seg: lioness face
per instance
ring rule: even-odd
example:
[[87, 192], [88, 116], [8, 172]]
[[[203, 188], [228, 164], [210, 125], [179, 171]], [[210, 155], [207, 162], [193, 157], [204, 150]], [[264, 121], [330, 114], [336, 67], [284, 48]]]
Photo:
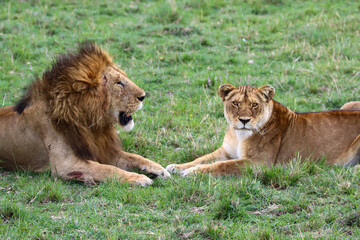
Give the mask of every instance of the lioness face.
[[275, 91], [273, 87], [266, 85], [258, 88], [247, 86], [241, 86], [235, 87], [229, 84], [227, 84], [220, 86], [219, 93], [223, 100], [224, 106], [224, 114], [227, 121], [237, 132], [239, 134], [248, 136], [252, 135], [253, 131], [259, 131], [262, 126], [269, 120], [272, 112], [272, 102], [270, 101], [274, 95]]
[[112, 116], [111, 117], [126, 131], [131, 130], [134, 126], [134, 122], [131, 114], [142, 108], [142, 102], [145, 97], [145, 91], [139, 87], [128, 78], [124, 71], [120, 70], [115, 66], [111, 66], [106, 68], [103, 74], [103, 80], [105, 84], [109, 90], [111, 100], [110, 101], [110, 107], [109, 111]]

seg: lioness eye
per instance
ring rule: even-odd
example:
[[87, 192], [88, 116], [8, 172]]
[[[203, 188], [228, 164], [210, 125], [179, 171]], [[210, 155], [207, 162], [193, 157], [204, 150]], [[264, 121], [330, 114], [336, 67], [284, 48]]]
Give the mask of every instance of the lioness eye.
[[120, 81], [118, 82], [117, 83], [117, 84], [123, 87], [126, 86]]
[[238, 107], [238, 102], [237, 101], [233, 101], [232, 104], [233, 107]]
[[252, 108], [257, 108], [258, 107], [258, 103], [252, 103]]

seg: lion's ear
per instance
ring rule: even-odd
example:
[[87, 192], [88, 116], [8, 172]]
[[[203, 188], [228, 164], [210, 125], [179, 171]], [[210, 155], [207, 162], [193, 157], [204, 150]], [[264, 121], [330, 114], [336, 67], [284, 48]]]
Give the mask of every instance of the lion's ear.
[[259, 86], [258, 90], [265, 98], [268, 102], [272, 99], [275, 94], [275, 89], [270, 85], [265, 85], [260, 87]]
[[79, 92], [81, 92], [87, 89], [88, 89], [89, 85], [89, 84], [85, 82], [78, 81], [74, 83], [73, 82], [72, 89], [73, 87], [74, 91]]
[[224, 84], [220, 86], [219, 89], [219, 94], [223, 101], [224, 101], [226, 96], [234, 89], [236, 88], [233, 85], [229, 84]]

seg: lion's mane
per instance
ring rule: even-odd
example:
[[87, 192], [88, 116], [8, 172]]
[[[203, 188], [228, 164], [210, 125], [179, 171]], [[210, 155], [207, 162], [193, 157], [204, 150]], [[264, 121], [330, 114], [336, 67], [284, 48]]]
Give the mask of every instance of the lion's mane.
[[95, 44], [90, 42], [81, 44], [77, 51], [58, 56], [51, 68], [43, 74], [42, 78], [35, 81], [31, 86], [29, 90], [18, 103], [14, 109], [21, 114], [37, 98], [43, 98], [47, 104], [48, 115], [57, 131], [62, 134], [77, 156], [82, 159], [93, 159], [103, 164], [109, 157], [114, 156], [119, 153], [119, 141], [114, 128], [114, 123], [108, 118], [108, 112], [111, 97], [106, 86], [106, 80], [102, 79], [102, 71], [108, 66], [112, 66], [112, 59], [108, 54]]

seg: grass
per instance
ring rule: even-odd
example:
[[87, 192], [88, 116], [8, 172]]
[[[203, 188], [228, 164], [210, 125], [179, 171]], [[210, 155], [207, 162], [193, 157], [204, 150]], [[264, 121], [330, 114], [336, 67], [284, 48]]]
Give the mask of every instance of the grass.
[[[2, 0], [0, 4], [0, 105], [14, 104], [21, 96], [25, 87], [48, 68], [56, 55], [74, 48], [82, 40], [93, 40], [109, 51], [115, 60], [134, 82], [146, 90], [148, 96], [141, 111], [135, 114], [135, 129], [129, 133], [120, 133], [125, 150], [143, 155], [165, 166], [171, 163], [184, 163], [220, 147], [227, 125], [223, 116], [221, 100], [215, 92], [221, 83], [260, 85], [271, 84], [276, 88], [275, 99], [296, 111], [317, 111], [342, 107], [345, 102], [359, 99], [360, 61], [359, 47], [360, 37], [360, 3], [356, 1], [308, 1], [264, 0], [232, 1], [218, 0], [114, 1], [37, 0], [19, 1]], [[206, 175], [184, 178], [175, 175], [170, 181], [156, 180], [153, 186], [145, 188], [128, 186], [112, 180], [93, 186], [86, 186], [80, 183], [51, 178], [49, 173], [10, 172], [0, 171], [0, 239], [7, 239], [212, 239], [356, 239], [360, 232], [359, 168], [328, 167], [325, 163], [300, 163], [295, 160], [289, 164], [261, 169], [247, 169], [242, 177], [213, 178]]]

